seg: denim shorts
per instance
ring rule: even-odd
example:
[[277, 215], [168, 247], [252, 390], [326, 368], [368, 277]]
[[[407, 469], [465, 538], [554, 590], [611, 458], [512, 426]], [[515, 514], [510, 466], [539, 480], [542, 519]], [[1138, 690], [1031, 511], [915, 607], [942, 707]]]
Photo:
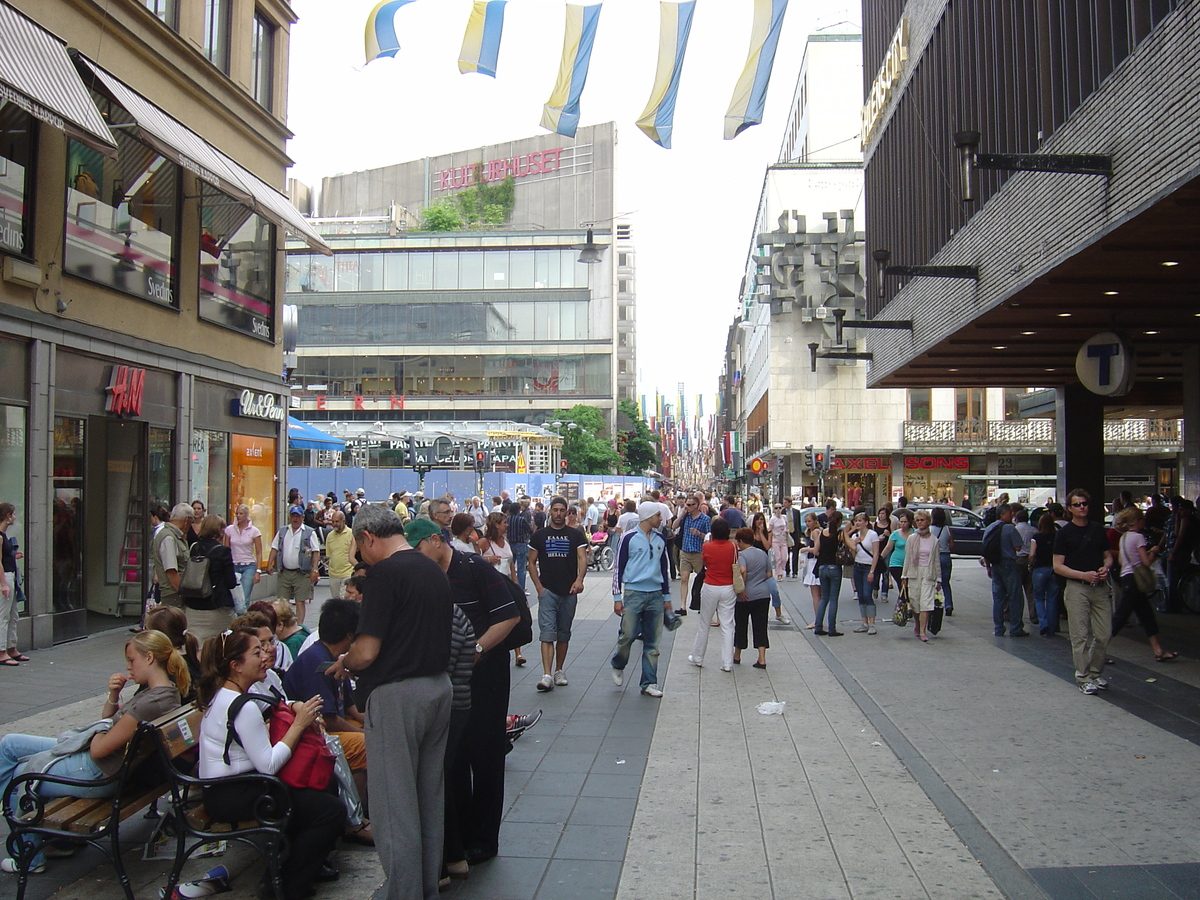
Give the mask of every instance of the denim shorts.
[[578, 594], [560, 595], [545, 589], [538, 597], [538, 622], [541, 642], [566, 642], [570, 640], [572, 623], [575, 616], [578, 599]]

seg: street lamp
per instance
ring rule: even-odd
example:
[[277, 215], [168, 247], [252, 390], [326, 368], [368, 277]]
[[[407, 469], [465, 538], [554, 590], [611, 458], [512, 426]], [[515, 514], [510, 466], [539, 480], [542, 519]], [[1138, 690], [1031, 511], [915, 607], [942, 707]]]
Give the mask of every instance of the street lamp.
[[577, 261], [584, 264], [591, 265], [600, 263], [602, 260], [602, 247], [594, 242], [593, 228], [589, 227], [586, 233], [586, 243], [580, 248], [581, 252]]

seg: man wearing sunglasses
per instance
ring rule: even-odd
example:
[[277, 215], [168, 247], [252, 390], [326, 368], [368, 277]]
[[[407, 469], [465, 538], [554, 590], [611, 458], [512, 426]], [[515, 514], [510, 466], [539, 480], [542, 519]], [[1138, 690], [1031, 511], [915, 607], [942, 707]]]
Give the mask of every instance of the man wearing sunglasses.
[[1108, 644], [1112, 628], [1112, 613], [1108, 576], [1112, 561], [1112, 553], [1104, 527], [1089, 518], [1090, 495], [1082, 489], [1074, 489], [1067, 496], [1067, 508], [1072, 520], [1060, 529], [1055, 538], [1053, 560], [1054, 573], [1066, 579], [1064, 603], [1069, 619], [1069, 630], [1076, 680], [1081, 692], [1090, 695], [1108, 687], [1108, 681], [1102, 677]]

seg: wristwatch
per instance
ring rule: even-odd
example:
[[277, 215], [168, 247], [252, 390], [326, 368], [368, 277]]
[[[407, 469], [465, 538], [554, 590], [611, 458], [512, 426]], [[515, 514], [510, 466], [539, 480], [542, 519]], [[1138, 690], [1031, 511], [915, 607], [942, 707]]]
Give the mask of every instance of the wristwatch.
[[475, 653], [482, 655], [485, 651], [482, 645], [478, 641], [475, 645]]

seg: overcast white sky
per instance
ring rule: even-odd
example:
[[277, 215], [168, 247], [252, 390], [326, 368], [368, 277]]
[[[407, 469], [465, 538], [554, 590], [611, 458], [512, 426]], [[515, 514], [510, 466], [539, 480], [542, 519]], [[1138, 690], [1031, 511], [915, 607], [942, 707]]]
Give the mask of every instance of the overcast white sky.
[[[673, 393], [682, 380], [689, 395], [715, 392], [727, 328], [737, 310], [737, 293], [751, 239], [764, 169], [777, 158], [807, 34], [816, 27], [859, 18], [857, 4], [792, 0], [786, 16], [763, 122], [730, 141], [722, 140], [723, 118], [747, 53], [753, 6], [751, 0], [698, 0], [678, 98], [672, 151], [657, 147], [636, 128], [655, 75], [660, 5], [652, 0], [604, 0], [589, 77], [581, 102], [582, 125], [616, 121], [618, 129], [617, 212], [628, 212], [637, 249], [639, 393]], [[544, 133], [538, 123], [556, 76], [562, 45], [564, 0], [509, 0], [496, 79], [457, 72], [457, 58], [472, 0], [420, 0], [401, 9], [395, 20], [402, 48], [397, 57], [364, 65], [363, 29], [376, 0], [294, 0], [299, 21], [291, 33], [289, 124], [296, 136], [288, 148], [296, 164], [290, 174], [313, 186], [323, 177]]]

